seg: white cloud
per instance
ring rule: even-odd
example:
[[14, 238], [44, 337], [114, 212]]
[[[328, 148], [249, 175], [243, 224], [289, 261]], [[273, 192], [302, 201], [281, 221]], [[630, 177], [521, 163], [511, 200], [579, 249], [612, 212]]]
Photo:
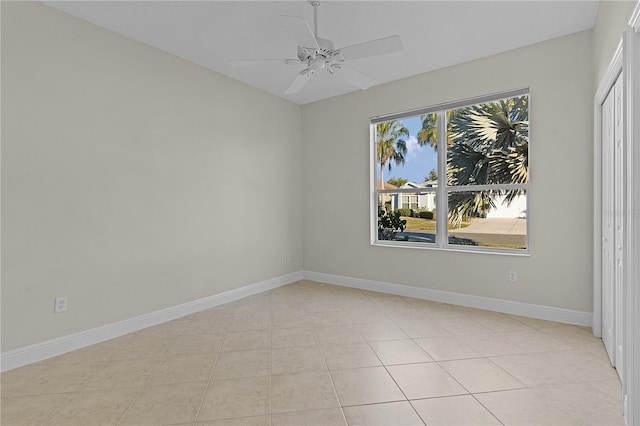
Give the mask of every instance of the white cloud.
[[407, 152], [407, 157], [414, 157], [416, 156], [418, 152], [422, 150], [422, 148], [417, 140], [415, 136], [411, 136], [406, 140]]

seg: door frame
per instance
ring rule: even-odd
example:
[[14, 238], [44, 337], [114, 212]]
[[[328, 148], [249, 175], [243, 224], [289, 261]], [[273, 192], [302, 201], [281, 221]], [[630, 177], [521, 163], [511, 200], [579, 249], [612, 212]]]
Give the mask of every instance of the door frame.
[[624, 71], [625, 139], [626, 169], [626, 187], [625, 236], [624, 303], [622, 307], [622, 328], [624, 337], [622, 390], [623, 398], [623, 412], [627, 425], [640, 424], [640, 263], [635, 260], [640, 257], [640, 167], [640, 122], [637, 118], [640, 114], [640, 0], [639, 0], [628, 22], [628, 27], [624, 33], [605, 75], [600, 83], [596, 92], [594, 106], [594, 260], [593, 264], [594, 296], [593, 334], [601, 338], [602, 305], [601, 288], [601, 230], [602, 210], [601, 188], [602, 171], [601, 167], [602, 143], [601, 133], [602, 127], [602, 104], [620, 71]]
[[640, 264], [636, 260], [640, 255], [640, 171], [638, 167], [640, 163], [640, 108], [640, 1], [638, 1], [630, 19], [624, 37], [625, 50], [623, 68], [625, 73], [626, 133], [627, 177], [627, 189], [626, 236], [627, 240], [626, 275], [625, 304], [623, 308], [623, 332], [625, 337], [624, 356], [623, 410], [627, 425], [640, 425]]
[[594, 286], [594, 306], [592, 330], [595, 336], [602, 337], [602, 270], [601, 266], [602, 250], [602, 131], [602, 107], [605, 100], [623, 69], [623, 39], [621, 39], [607, 70], [596, 91], [594, 105], [594, 220], [593, 224], [594, 228], [593, 274]]
[[[625, 187], [620, 181], [626, 169], [620, 152], [621, 144], [624, 140], [622, 100], [624, 79], [621, 67], [619, 74], [615, 75], [609, 89], [609, 78], [604, 86], [606, 93], [602, 102], [597, 102], [597, 120], [601, 130], [596, 130], [599, 142], [600, 153], [596, 157], [601, 169], [597, 173], [598, 182], [593, 185], [598, 188], [597, 193], [600, 205], [594, 218], [599, 221], [595, 238], [599, 245], [599, 253], [594, 253], [594, 269], [601, 271], [594, 275], [600, 284], [598, 294], [600, 298], [600, 335], [612, 366], [617, 368], [619, 359], [621, 372], [623, 356], [617, 352], [617, 343], [621, 343], [625, 340], [619, 336], [622, 330], [621, 322], [617, 317], [623, 312], [619, 304], [618, 296], [621, 292], [618, 288], [623, 280], [621, 276], [624, 271], [617, 265], [620, 256], [619, 245], [625, 242], [618, 229], [621, 219], [616, 212], [624, 210], [618, 205], [625, 200], [623, 192]], [[617, 64], [613, 71], [618, 72]]]

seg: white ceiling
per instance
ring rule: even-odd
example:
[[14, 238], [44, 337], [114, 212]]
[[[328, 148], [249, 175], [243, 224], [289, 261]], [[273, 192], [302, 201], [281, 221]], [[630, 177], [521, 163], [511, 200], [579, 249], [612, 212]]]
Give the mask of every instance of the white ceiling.
[[[591, 28], [595, 22], [599, 2], [595, 0], [585, 1], [366, 1], [324, 1], [319, 6], [319, 36], [333, 41], [337, 48], [397, 34], [402, 38], [404, 51], [375, 57], [348, 61], [348, 66], [371, 77], [381, 84]], [[295, 58], [297, 44], [279, 19], [279, 15], [304, 16], [313, 28], [313, 9], [306, 0], [264, 1], [66, 1], [44, 2], [50, 6], [98, 25], [297, 103], [303, 104], [358, 90], [340, 79], [323, 72], [316, 73], [300, 93], [285, 96], [284, 92], [299, 71], [305, 67], [280, 64], [234, 68], [229, 66], [228, 61], [238, 59]]]

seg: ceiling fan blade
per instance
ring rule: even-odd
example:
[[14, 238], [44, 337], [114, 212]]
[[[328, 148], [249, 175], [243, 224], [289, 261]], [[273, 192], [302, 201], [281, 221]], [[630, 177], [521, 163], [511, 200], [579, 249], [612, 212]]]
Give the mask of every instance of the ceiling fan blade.
[[298, 74], [289, 87], [284, 93], [286, 95], [292, 95], [299, 92], [309, 80], [313, 74], [313, 72], [308, 72], [305, 70]]
[[319, 49], [317, 41], [306, 19], [299, 17], [281, 15], [280, 18], [289, 32], [295, 37], [299, 46]]
[[233, 67], [254, 66], [258, 65], [281, 64], [293, 65], [302, 63], [297, 59], [252, 59], [250, 60], [233, 60], [229, 61], [229, 65]]
[[333, 73], [345, 81], [363, 90], [365, 90], [374, 85], [377, 81], [366, 75], [347, 67], [342, 66], [337, 70]]
[[404, 50], [403, 49], [402, 41], [398, 35], [396, 35], [387, 37], [362, 43], [344, 47], [339, 49], [346, 60], [357, 59], [396, 52]]
[[287, 90], [285, 91], [285, 95], [294, 94], [299, 92], [309, 80], [313, 72], [308, 72], [305, 70], [297, 75]]

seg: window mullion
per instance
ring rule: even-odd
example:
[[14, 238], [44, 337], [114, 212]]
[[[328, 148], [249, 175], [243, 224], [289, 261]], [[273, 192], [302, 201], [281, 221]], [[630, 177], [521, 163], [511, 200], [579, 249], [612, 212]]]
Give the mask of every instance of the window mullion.
[[446, 131], [447, 126], [446, 119], [446, 111], [438, 111], [437, 118], [438, 135], [437, 139], [438, 171], [438, 183], [436, 199], [436, 231], [437, 238], [436, 242], [439, 247], [446, 247], [448, 218], [447, 214], [448, 210], [447, 194], [446, 151], [446, 142], [447, 138]]

